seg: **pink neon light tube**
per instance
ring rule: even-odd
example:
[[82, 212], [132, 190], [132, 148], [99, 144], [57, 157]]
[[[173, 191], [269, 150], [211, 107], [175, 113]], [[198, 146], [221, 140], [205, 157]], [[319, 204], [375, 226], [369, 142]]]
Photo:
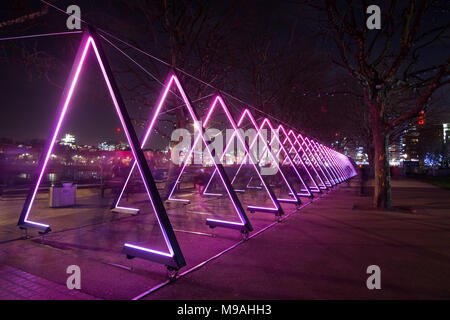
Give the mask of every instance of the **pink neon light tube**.
[[[328, 160], [326, 158], [322, 151], [318, 148], [314, 141], [310, 140], [308, 139], [310, 138], [305, 137], [305, 144], [310, 146], [311, 148], [315, 152], [323, 167], [328, 176], [329, 180], [329, 181], [333, 186], [337, 184], [337, 177], [330, 165]], [[301, 135], [299, 136], [303, 139]]]
[[[200, 138], [201, 138], [203, 142], [207, 148], [209, 155], [214, 159], [211, 151], [206, 141], [202, 132], [202, 128], [198, 127], [199, 123], [197, 118], [192, 108], [178, 79], [175, 76], [174, 80], [185, 102], [189, 112], [199, 133], [195, 141], [188, 154], [184, 160], [183, 166], [171, 191], [169, 195], [169, 199], [174, 200], [178, 200], [172, 198], [173, 193], [189, 160]], [[241, 221], [241, 225], [245, 224], [244, 218], [240, 215], [239, 210], [234, 202], [229, 190], [225, 187], [230, 198]], [[222, 99], [218, 96], [214, 100], [214, 104], [210, 107], [209, 114], [211, 114], [213, 109], [218, 101], [223, 103]], [[217, 165], [215, 161], [214, 162], [215, 166], [224, 185], [226, 186], [224, 179], [221, 174], [219, 170], [217, 170]], [[202, 126], [204, 127], [209, 120], [208, 116]], [[228, 112], [227, 115], [231, 120], [231, 116]], [[220, 221], [224, 223], [230, 223], [227, 221]]]
[[[152, 119], [148, 127], [141, 144], [141, 149], [145, 146], [159, 114], [166, 99], [171, 86], [173, 84], [175, 76], [173, 75], [169, 77], [169, 80], [165, 87], [165, 88], [153, 115]], [[115, 205], [115, 208], [121, 209], [125, 209], [135, 211], [139, 211], [138, 209], [134, 208], [127, 207], [123, 207], [119, 206], [120, 201], [126, 188], [131, 177], [135, 167], [137, 163], [136, 158], [128, 175], [125, 183], [123, 186]]]
[[340, 162], [342, 173], [343, 171], [343, 173], [347, 180], [348, 179], [351, 177], [346, 168], [349, 167], [348, 158], [344, 155], [334, 150], [333, 149], [336, 160]]
[[330, 159], [330, 162], [333, 163], [334, 167], [338, 174], [340, 182], [342, 182], [345, 180], [344, 176], [343, 176], [338, 163], [337, 164], [333, 157], [333, 156], [328, 148], [321, 144], [318, 145], [324, 150], [325, 154], [327, 154], [329, 159]]
[[[304, 161], [299, 154], [295, 148], [293, 143], [286, 131], [283, 125], [279, 125], [277, 129], [277, 132], [282, 131], [282, 132], [286, 138], [286, 139], [291, 147], [291, 150], [293, 150], [296, 156], [299, 160], [303, 167], [306, 171], [310, 179], [313, 183], [316, 190], [320, 191], [320, 188], [308, 169]], [[317, 173], [312, 163], [311, 162], [311, 166], [316, 174], [317, 176]]]
[[58, 120], [57, 125], [53, 133], [51, 142], [39, 174], [38, 179], [32, 194], [31, 201], [30, 201], [24, 218], [24, 222], [35, 225], [48, 228], [49, 225], [39, 223], [28, 220], [29, 215], [43, 177], [46, 168], [50, 157], [52, 153], [56, 139], [60, 131], [61, 126], [68, 109], [69, 104], [73, 95], [74, 90], [79, 78], [88, 50], [92, 38], [89, 38], [84, 47], [81, 58], [76, 69], [76, 71], [71, 83], [68, 93], [63, 105], [62, 111]]
[[[306, 142], [306, 141], [301, 134], [296, 135], [291, 129], [289, 133], [295, 137], [297, 144], [298, 142], [299, 148], [303, 149], [303, 145], [305, 145], [305, 147], [304, 151], [309, 152], [311, 159], [313, 159], [317, 165], [320, 171], [325, 179], [324, 184], [329, 184], [327, 185], [332, 186], [334, 185], [330, 180], [329, 174], [320, 156], [315, 149], [311, 144], [310, 141]], [[299, 139], [301, 139], [301, 143], [300, 141]]]
[[[220, 96], [216, 96], [213, 103], [210, 107], [203, 123], [203, 127], [205, 128], [209, 122], [209, 121], [216, 106], [219, 103], [224, 111], [229, 121], [233, 127], [233, 133], [232, 137], [229, 142], [230, 143], [236, 134], [243, 145], [247, 154], [249, 151], [246, 146], [244, 141], [240, 134], [236, 125], [233, 120], [231, 115], [228, 110], [223, 100]], [[200, 138], [198, 136], [185, 159], [182, 169], [172, 190], [170, 194], [171, 196], [173, 193], [176, 185], [181, 177], [194, 150]], [[275, 207], [273, 210], [278, 212], [278, 206], [276, 202], [271, 198], [272, 201]], [[218, 220], [212, 219], [208, 219], [209, 221], [213, 221], [225, 223], [229, 223], [229, 221]], [[217, 172], [221, 178], [223, 183], [223, 178], [220, 173], [216, 166], [213, 176]], [[256, 165], [251, 157], [252, 165], [253, 165], [259, 176], [260, 174], [258, 169], [257, 171]], [[202, 133], [201, 136], [206, 146], [207, 144]], [[257, 207], [261, 209], [272, 210], [270, 208]], [[243, 218], [239, 215], [242, 224], [244, 224]], [[220, 160], [222, 161], [224, 156], [226, 152], [222, 156]], [[210, 183], [211, 179], [205, 189], [206, 190]], [[209, 153], [212, 156], [208, 146]], [[239, 214], [239, 211], [236, 207], [236, 210]], [[229, 193], [229, 190], [226, 188], [227, 192]], [[266, 189], [267, 191], [267, 186], [264, 185]], [[230, 198], [231, 200], [231, 195], [229, 194]], [[260, 177], [263, 182], [262, 178]]]
[[330, 164], [331, 162], [332, 167], [335, 171], [337, 175], [338, 179], [339, 182], [343, 182], [344, 180], [340, 171], [337, 165], [333, 159], [333, 158], [323, 144], [317, 143], [317, 144], [324, 152], [324, 154], [328, 157]]
[[[311, 194], [309, 187], [308, 187], [298, 171], [290, 156], [287, 152], [280, 140], [279, 141], [278, 135], [275, 130], [268, 118], [265, 118], [262, 123], [260, 127], [260, 129], [264, 129], [263, 128], [267, 123], [267, 125], [273, 134], [274, 133], [270, 143], [272, 145], [274, 140], [276, 139], [280, 146], [280, 148], [285, 154], [291, 166], [296, 174], [296, 175], [300, 181], [307, 192], [308, 195], [312, 195]], [[308, 170], [305, 167], [305, 169], [313, 182], [314, 181], [311, 176]]]
[[[308, 160], [315, 174], [318, 178], [320, 181], [321, 185], [325, 188], [326, 188], [325, 184], [322, 178], [316, 169], [317, 162], [316, 164], [313, 160], [313, 158], [309, 156], [303, 148], [295, 135], [291, 129], [287, 134], [286, 133], [283, 126], [281, 124], [280, 126], [286, 136], [286, 139], [288, 139], [290, 134], [291, 135], [292, 135], [295, 141], [293, 142], [289, 139], [291, 145], [291, 149], [293, 149], [296, 153], [298, 158], [300, 159], [301, 157], [300, 153], [298, 151], [302, 152]], [[295, 144], [297, 144], [298, 145], [300, 149], [296, 151]], [[320, 170], [320, 167], [317, 168]]]
[[324, 152], [325, 151], [321, 150], [317, 143], [313, 140], [309, 140], [306, 136], [305, 138], [307, 142], [308, 141], [313, 148], [315, 148], [315, 149], [317, 153], [321, 158], [324, 164], [324, 168], [326, 169], [330, 176], [331, 180], [333, 183], [335, 185], [339, 183], [339, 180], [334, 168], [330, 162], [327, 156]]
[[342, 181], [346, 180], [345, 179], [345, 176], [342, 171], [341, 167], [341, 163], [336, 159], [334, 151], [326, 146], [322, 145], [322, 146], [324, 149], [328, 154], [331, 160], [335, 165], [336, 169], [339, 173]]
[[[219, 100], [228, 117], [230, 122], [234, 128], [233, 133], [227, 144], [220, 160], [222, 162], [235, 136], [237, 135], [239, 140], [244, 147], [246, 154], [242, 162], [231, 183], [233, 184], [238, 173], [239, 173], [240, 169], [246, 161], [247, 158], [250, 153], [250, 149], [252, 148], [253, 144], [249, 147], [247, 147], [243, 138], [240, 134], [238, 127], [242, 122], [245, 115], [250, 115], [249, 111], [246, 108], [242, 113], [237, 126], [232, 119], [231, 115], [225, 105], [222, 98]], [[267, 186], [261, 176], [256, 166], [257, 160], [254, 160], [252, 154], [249, 158], [253, 166], [257, 173], [260, 180], [263, 184], [273, 203], [275, 208], [262, 207], [258, 206], [248, 206], [249, 208], [254, 209], [261, 210], [278, 211], [279, 207], [268, 190]], [[215, 195], [206, 192], [217, 170], [217, 168], [211, 176], [205, 189], [204, 194], [209, 195]], [[205, 126], [212, 114], [212, 109], [211, 108], [205, 120]]]
[[[117, 113], [118, 114], [123, 128], [128, 140], [135, 159], [137, 159], [137, 154], [134, 146], [131, 142], [130, 134], [122, 116], [121, 112], [109, 79], [106, 72], [95, 43], [90, 36], [90, 42], [91, 42], [103, 74], [104, 78], [106, 82]], [[164, 227], [163, 227], [159, 218], [157, 214], [155, 214], [159, 225], [170, 253], [169, 254], [160, 251], [138, 246], [134, 246], [130, 244], [123, 244], [126, 246], [133, 247], [140, 250], [146, 251], [165, 256], [172, 257], [174, 256], [174, 253]], [[148, 196], [151, 204], [153, 208], [154, 212], [157, 212], [150, 192], [140, 165], [137, 165]]]
[[297, 137], [291, 129], [288, 133], [288, 136], [292, 136], [294, 138], [294, 142], [292, 148], [296, 149], [295, 148], [296, 143], [297, 144], [299, 149], [297, 151], [299, 152], [299, 156], [300, 156], [300, 152], [308, 159], [316, 175], [320, 181], [321, 186], [319, 187], [322, 189], [327, 189], [326, 183], [325, 182], [320, 174], [321, 173], [323, 174], [320, 164], [314, 156], [314, 154], [310, 151], [308, 146], [306, 144], [305, 146], [305, 150]]
[[[57, 137], [66, 114], [80, 75], [89, 47], [92, 45], [98, 62], [109, 91], [112, 100], [128, 140], [135, 159], [137, 159], [136, 152], [130, 138], [130, 136], [121, 113], [119, 106], [103, 63], [94, 40], [91, 36], [89, 36], [84, 46], [82, 54], [77, 66], [75, 74], [71, 82], [70, 88], [67, 95], [56, 127], [52, 136], [49, 149], [48, 150], [36, 185], [33, 192], [29, 206], [28, 206], [24, 221], [33, 224], [46, 227], [50, 227], [47, 225], [41, 224], [27, 220], [40, 184], [54, 146]], [[146, 248], [134, 246], [136, 248], [142, 250], [147, 251], [166, 256], [173, 257], [174, 253], [165, 230], [159, 220], [158, 214], [156, 216], [170, 253], [163, 252]], [[154, 204], [146, 183], [140, 166], [138, 164], [138, 168], [145, 186], [148, 195], [153, 208], [156, 211]], [[133, 245], [125, 244], [127, 246], [131, 246]]]
[[[299, 200], [296, 194], [292, 189], [283, 172], [280, 168], [278, 162], [273, 154], [269, 149], [267, 145], [267, 141], [262, 137], [261, 132], [261, 128], [259, 128], [256, 122], [251, 113], [248, 109], [245, 109], [242, 114], [238, 122], [237, 126], [240, 126], [247, 115], [250, 120], [257, 133], [256, 137], [253, 140], [250, 144], [249, 149], [250, 151], [260, 137], [264, 144], [264, 150], [267, 149], [268, 153], [271, 157], [282, 177], [289, 189], [294, 198], [291, 202], [298, 202]], [[234, 182], [236, 178], [244, 164], [249, 157], [253, 162], [258, 162], [258, 159], [253, 160], [252, 157], [253, 155], [249, 153], [246, 153], [238, 169], [233, 178], [232, 183]], [[233, 133], [232, 137], [229, 141], [227, 146], [226, 146], [224, 154], [225, 154], [229, 147], [232, 142], [235, 133]], [[259, 209], [266, 209], [260, 207], [252, 206], [248, 207]], [[280, 199], [286, 201], [290, 201], [287, 199]], [[260, 177], [261, 181], [264, 180]], [[211, 178], [210, 181], [208, 184], [211, 182]]]

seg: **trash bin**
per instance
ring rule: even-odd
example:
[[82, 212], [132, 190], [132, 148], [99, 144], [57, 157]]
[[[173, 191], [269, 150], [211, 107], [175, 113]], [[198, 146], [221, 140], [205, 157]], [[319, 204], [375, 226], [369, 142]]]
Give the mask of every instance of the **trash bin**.
[[77, 186], [71, 182], [69, 183], [64, 183], [54, 186], [50, 187], [49, 206], [50, 208], [69, 207], [74, 206], [76, 202], [76, 194]]

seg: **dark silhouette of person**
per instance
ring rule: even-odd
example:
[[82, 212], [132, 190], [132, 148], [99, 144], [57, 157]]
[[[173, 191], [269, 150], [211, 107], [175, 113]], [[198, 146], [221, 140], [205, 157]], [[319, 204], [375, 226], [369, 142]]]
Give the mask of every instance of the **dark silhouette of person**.
[[366, 183], [368, 179], [368, 170], [366, 167], [366, 166], [361, 165], [360, 168], [360, 196], [365, 195], [365, 189]]
[[203, 168], [202, 168], [198, 174], [194, 177], [194, 188], [197, 189], [198, 192], [201, 196], [207, 182], [207, 177]]

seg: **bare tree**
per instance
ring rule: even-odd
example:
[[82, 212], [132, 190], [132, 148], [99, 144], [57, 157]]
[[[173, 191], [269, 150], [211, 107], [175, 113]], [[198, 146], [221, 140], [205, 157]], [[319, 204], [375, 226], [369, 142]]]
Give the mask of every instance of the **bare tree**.
[[[392, 205], [388, 152], [389, 138], [392, 132], [412, 119], [417, 118], [420, 112], [429, 108], [431, 98], [439, 89], [450, 83], [448, 66], [450, 61], [449, 54], [439, 55], [434, 52], [434, 59], [425, 59], [425, 55], [433, 53], [429, 50], [436, 50], [436, 46], [448, 53], [449, 35], [448, 8], [443, 1], [411, 0], [407, 2], [390, 0], [382, 6], [382, 30], [369, 30], [366, 26], [366, 9], [369, 4], [363, 1], [356, 4], [352, 1], [339, 1], [325, 0], [322, 7], [315, 2], [310, 2], [315, 8], [323, 11], [327, 18], [327, 24], [330, 28], [329, 32], [336, 44], [338, 58], [333, 61], [346, 70], [359, 84], [363, 91], [365, 102], [369, 108], [374, 154], [375, 176], [375, 192], [373, 202], [375, 207], [389, 209]], [[414, 97], [414, 103], [393, 103], [405, 96]]]

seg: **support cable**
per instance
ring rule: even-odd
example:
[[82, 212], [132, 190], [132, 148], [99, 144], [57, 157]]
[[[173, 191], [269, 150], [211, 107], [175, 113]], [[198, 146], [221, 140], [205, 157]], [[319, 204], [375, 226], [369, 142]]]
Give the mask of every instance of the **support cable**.
[[52, 33], [38, 34], [30, 35], [18, 36], [10, 37], [0, 38], [0, 41], [16, 40], [25, 39], [36, 38], [43, 37], [58, 36], [62, 35], [79, 34], [83, 32], [81, 31], [74, 31], [70, 32], [64, 32]]
[[[100, 28], [95, 28], [100, 32], [122, 43], [135, 50], [168, 67], [173, 68], [183, 74], [199, 82], [208, 87], [221, 92], [225, 95], [264, 115], [278, 122], [283, 124], [289, 128], [297, 131], [297, 128], [276, 117], [271, 115], [256, 107], [231, 94], [217, 88], [213, 85], [187, 72], [182, 69], [173, 66], [167, 62], [139, 48]], [[48, 2], [44, 0], [39, 0], [44, 4], [49, 6], [57, 10], [66, 15], [70, 15], [68, 13], [55, 5]], [[93, 25], [78, 17], [73, 17], [76, 19], [88, 25]], [[318, 139], [313, 139], [319, 142], [322, 142]]]

